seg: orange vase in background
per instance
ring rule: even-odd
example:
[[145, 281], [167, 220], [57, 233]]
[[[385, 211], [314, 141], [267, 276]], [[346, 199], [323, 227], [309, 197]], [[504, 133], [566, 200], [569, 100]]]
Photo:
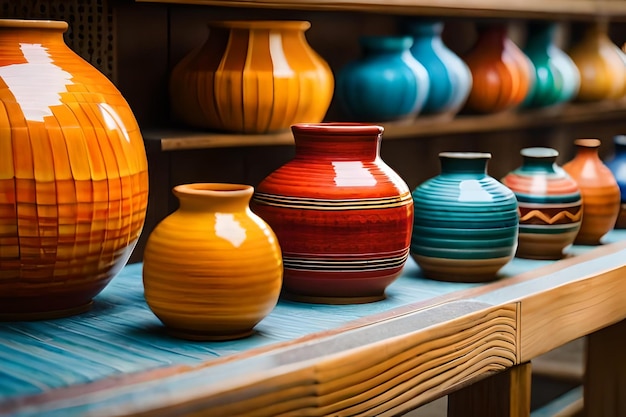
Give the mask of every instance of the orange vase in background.
[[334, 80], [330, 67], [307, 43], [304, 33], [311, 25], [305, 21], [224, 21], [209, 23], [209, 35], [205, 43], [185, 57], [172, 71], [169, 89], [173, 115], [177, 120], [194, 127], [245, 133], [261, 133], [288, 129], [292, 124], [300, 122], [319, 122], [324, 118], [333, 94]]
[[614, 176], [607, 166], [600, 159], [598, 153], [601, 142], [597, 139], [577, 139], [575, 143], [577, 150], [576, 156], [562, 167], [578, 184], [582, 195], [583, 205], [583, 213], [581, 227], [575, 240], [576, 244], [596, 245], [601, 243], [601, 238], [614, 227], [620, 208], [620, 190]]
[[146, 211], [148, 190], [147, 162], [141, 133], [129, 106], [120, 93], [109, 80], [65, 45], [63, 35], [68, 26], [65, 22], [53, 21], [0, 20], [0, 319], [16, 320], [48, 318], [74, 314], [88, 309], [93, 297], [99, 293], [126, 263], [142, 229]]
[[281, 251], [275, 235], [268, 225], [250, 210], [248, 205], [253, 193], [253, 187], [240, 184], [200, 183], [175, 186], [173, 191], [180, 202], [180, 208], [157, 225], [149, 237], [144, 254], [143, 277], [146, 301], [154, 313], [166, 326], [173, 335], [187, 339], [204, 340], [234, 339], [249, 335], [257, 323], [272, 311], [278, 300], [282, 282], [282, 262]]
[[580, 88], [576, 99], [580, 101], [597, 101], [621, 98], [626, 94], [626, 60], [622, 51], [608, 36], [608, 24], [604, 22], [597, 22], [587, 27], [581, 38], [570, 49], [568, 53], [580, 72], [581, 78]]
[[473, 82], [472, 88], [465, 106], [467, 110], [480, 113], [490, 113], [502, 111], [516, 107], [524, 101], [534, 81], [534, 70], [531, 62], [518, 46], [509, 38], [507, 26], [500, 24], [479, 27], [477, 41], [473, 47], [463, 58], [471, 70]]

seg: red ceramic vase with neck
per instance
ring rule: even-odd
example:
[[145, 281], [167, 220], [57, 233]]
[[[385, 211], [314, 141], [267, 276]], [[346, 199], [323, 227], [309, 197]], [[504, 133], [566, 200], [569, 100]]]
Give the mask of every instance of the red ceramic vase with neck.
[[284, 267], [283, 296], [301, 301], [339, 304], [369, 302], [384, 299], [386, 287], [398, 276], [408, 257], [413, 217], [413, 203], [408, 185], [378, 156], [383, 128], [375, 125], [348, 123], [318, 123], [292, 125], [296, 152], [293, 159], [272, 173], [258, 185], [250, 207], [270, 225], [276, 234], [282, 249]]

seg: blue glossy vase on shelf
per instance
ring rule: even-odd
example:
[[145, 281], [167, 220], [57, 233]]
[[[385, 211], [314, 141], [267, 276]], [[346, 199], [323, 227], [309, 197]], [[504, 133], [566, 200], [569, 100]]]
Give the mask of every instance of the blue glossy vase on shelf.
[[497, 272], [513, 258], [517, 247], [519, 216], [516, 196], [511, 190], [487, 174], [487, 164], [492, 154], [473, 152], [444, 152], [439, 154], [441, 165], [441, 173], [418, 186], [412, 193], [414, 204], [414, 222], [410, 253], [426, 277], [438, 280], [460, 282], [485, 282], [497, 278]]
[[354, 122], [381, 122], [413, 118], [421, 111], [427, 99], [430, 85], [427, 71], [412, 55], [410, 49], [414, 40], [408, 36], [369, 36], [360, 38], [362, 53], [360, 58], [347, 64], [337, 73], [335, 97], [345, 118]]
[[574, 61], [562, 50], [555, 43], [557, 24], [552, 22], [535, 22], [528, 25], [528, 39], [523, 51], [534, 65], [535, 81], [522, 105], [526, 108], [542, 108], [567, 102], [575, 98], [580, 87], [580, 74]]
[[616, 180], [620, 190], [621, 200], [621, 205], [619, 214], [614, 228], [626, 229], [626, 135], [618, 135], [613, 138], [613, 146], [614, 144], [613, 154], [605, 160], [605, 164], [613, 174]]
[[472, 87], [472, 77], [471, 72], [465, 62], [444, 44], [441, 36], [444, 28], [444, 23], [440, 21], [424, 21], [412, 21], [404, 23], [404, 30], [413, 37], [414, 42], [411, 51], [414, 57], [424, 66], [428, 73], [430, 81], [430, 90], [425, 104], [422, 113], [427, 114], [456, 113], [465, 102]]

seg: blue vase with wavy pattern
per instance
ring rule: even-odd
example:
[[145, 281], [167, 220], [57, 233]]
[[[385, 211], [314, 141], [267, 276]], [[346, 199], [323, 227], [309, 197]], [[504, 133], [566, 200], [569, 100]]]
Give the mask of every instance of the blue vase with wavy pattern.
[[563, 51], [556, 46], [555, 41], [557, 24], [552, 22], [539, 22], [528, 25], [529, 36], [523, 51], [533, 63], [535, 71], [535, 82], [521, 106], [528, 108], [535, 108], [546, 107], [570, 101], [577, 95], [580, 85], [580, 73], [573, 60]]
[[414, 222], [410, 253], [426, 277], [438, 280], [461, 282], [482, 282], [496, 279], [498, 271], [514, 257], [517, 246], [519, 220], [517, 198], [511, 190], [487, 174], [487, 164], [492, 154], [475, 152], [444, 152], [439, 154], [441, 165], [441, 173], [418, 186], [412, 193], [414, 205]]
[[336, 78], [336, 99], [345, 117], [354, 122], [382, 122], [415, 117], [422, 109], [427, 99], [430, 83], [426, 69], [409, 52], [414, 40], [408, 36], [369, 36], [360, 38], [362, 53], [360, 58], [349, 63], [340, 70]]
[[430, 89], [422, 114], [455, 113], [465, 103], [472, 86], [472, 77], [471, 72], [465, 62], [444, 44], [441, 36], [444, 28], [444, 23], [439, 21], [426, 21], [405, 22], [405, 31], [412, 36], [414, 41], [411, 50], [414, 57], [424, 66], [428, 73], [430, 81]]

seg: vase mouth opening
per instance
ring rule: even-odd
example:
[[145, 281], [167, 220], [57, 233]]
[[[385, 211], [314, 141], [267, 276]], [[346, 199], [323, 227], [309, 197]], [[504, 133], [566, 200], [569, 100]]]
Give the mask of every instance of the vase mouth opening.
[[382, 135], [384, 128], [379, 125], [367, 123], [351, 122], [323, 122], [319, 123], [300, 123], [292, 125], [291, 129], [294, 134], [301, 133], [307, 133], [311, 134], [320, 133], [332, 133], [332, 134], [348, 136], [353, 135]]
[[520, 154], [525, 157], [542, 158], [554, 158], [558, 157], [559, 153], [556, 149], [545, 147], [528, 147], [530, 148], [525, 148], [520, 151]]
[[590, 139], [576, 139], [574, 143], [576, 146], [584, 148], [599, 148], [602, 142], [598, 139], [592, 138], [588, 138]]
[[487, 159], [485, 160], [491, 159], [492, 156], [491, 153], [483, 152], [442, 152], [438, 154], [440, 158], [453, 159], [464, 159], [468, 160]]
[[0, 19], [0, 28], [23, 29], [48, 29], [61, 31], [65, 32], [68, 28], [68, 23], [64, 21], [56, 20], [49, 20], [27, 19]]
[[209, 28], [213, 27], [235, 29], [253, 29], [268, 30], [287, 29], [304, 31], [310, 28], [312, 24], [308, 21], [302, 20], [226, 20], [222, 21], [212, 21], [208, 23]]
[[221, 195], [230, 195], [235, 196], [239, 195], [243, 196], [253, 194], [254, 189], [251, 185], [230, 183], [192, 183], [190, 184], [184, 184], [178, 185], [173, 188], [173, 192], [178, 195], [193, 195], [198, 196]]

